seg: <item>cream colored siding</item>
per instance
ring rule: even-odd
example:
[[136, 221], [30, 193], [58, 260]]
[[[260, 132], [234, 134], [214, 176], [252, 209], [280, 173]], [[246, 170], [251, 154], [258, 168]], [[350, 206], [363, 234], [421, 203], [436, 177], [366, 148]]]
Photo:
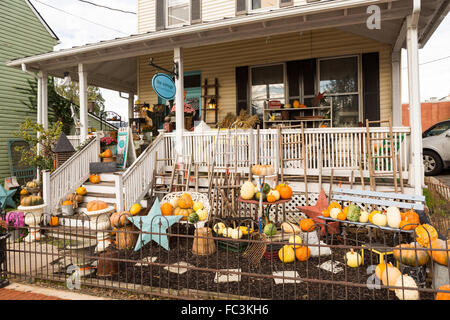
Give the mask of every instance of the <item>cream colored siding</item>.
[[235, 0], [202, 0], [202, 21], [204, 22], [223, 19], [225, 17], [235, 17]]
[[[380, 58], [380, 102], [381, 118], [385, 119], [391, 116], [391, 67], [390, 58], [391, 46], [376, 41], [349, 33], [333, 29], [324, 29], [311, 32], [304, 32], [301, 36], [297, 33], [214, 45], [185, 49], [184, 54], [185, 61], [184, 65], [185, 71], [201, 71], [202, 83], [206, 77], [209, 83], [213, 82], [214, 78], [218, 78], [220, 87], [219, 92], [219, 121], [229, 112], [235, 112], [236, 108], [235, 83], [235, 67], [240, 66], [247, 66], [304, 59], [326, 57], [373, 52], [379, 52]], [[151, 77], [158, 71], [148, 65], [149, 56], [142, 56], [139, 60], [139, 86], [138, 90], [139, 100], [149, 103], [157, 103], [157, 98], [151, 86]], [[170, 64], [173, 58], [173, 51], [152, 55], [155, 63], [167, 68], [171, 68]]]
[[156, 30], [155, 21], [155, 0], [138, 0], [138, 33], [142, 33], [154, 31]]

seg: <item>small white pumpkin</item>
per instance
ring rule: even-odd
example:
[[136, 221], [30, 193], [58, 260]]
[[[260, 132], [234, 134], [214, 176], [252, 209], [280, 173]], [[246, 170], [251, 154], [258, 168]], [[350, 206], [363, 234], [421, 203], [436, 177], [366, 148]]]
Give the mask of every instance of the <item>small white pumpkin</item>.
[[227, 237], [231, 237], [231, 234], [233, 230], [233, 228], [229, 227], [228, 228], [224, 228], [222, 232], [222, 236]]
[[179, 197], [174, 197], [171, 201], [170, 199], [170, 203], [174, 209], [175, 208], [178, 207], [178, 203]]
[[376, 226], [381, 226], [383, 227], [387, 225], [387, 216], [385, 214], [379, 213], [375, 213], [372, 218], [373, 224], [378, 225]]
[[240, 192], [241, 197], [245, 200], [249, 200], [253, 198], [255, 194], [256, 190], [256, 186], [250, 181], [246, 181], [241, 187]]
[[341, 211], [341, 209], [337, 208], [332, 208], [330, 211], [330, 217], [334, 219], [337, 219], [338, 215]]
[[351, 251], [347, 252], [346, 255], [346, 261], [348, 266], [354, 268], [359, 267], [362, 263], [362, 258], [360, 254], [351, 249]]
[[386, 211], [387, 221], [387, 225], [392, 228], [399, 228], [401, 220], [401, 216], [400, 211], [397, 207], [393, 206], [389, 206]]
[[395, 282], [395, 286], [406, 288], [412, 288], [408, 290], [404, 289], [395, 289], [395, 294], [399, 300], [419, 300], [419, 294], [417, 285], [415, 281], [411, 276], [407, 275], [400, 275]]
[[269, 195], [273, 195], [274, 196], [276, 201], [278, 201], [280, 199], [280, 195], [279, 191], [273, 189], [268, 193], [268, 197]]
[[364, 210], [365, 211], [361, 211], [360, 214], [359, 222], [363, 223], [367, 223], [369, 220], [369, 214], [368, 212]]
[[238, 239], [242, 238], [243, 234], [241, 230], [239, 229], [232, 229], [231, 234], [231, 238], [234, 239]]
[[202, 208], [203, 209], [200, 209], [196, 212], [199, 217], [199, 221], [203, 221], [207, 219], [208, 217], [208, 213], [206, 209]]

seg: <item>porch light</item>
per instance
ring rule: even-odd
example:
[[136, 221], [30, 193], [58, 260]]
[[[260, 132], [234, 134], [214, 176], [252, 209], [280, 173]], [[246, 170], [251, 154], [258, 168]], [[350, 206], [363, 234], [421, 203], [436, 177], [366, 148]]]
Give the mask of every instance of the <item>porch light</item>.
[[213, 98], [211, 98], [208, 104], [208, 108], [211, 109], [215, 109], [216, 107], [216, 100]]

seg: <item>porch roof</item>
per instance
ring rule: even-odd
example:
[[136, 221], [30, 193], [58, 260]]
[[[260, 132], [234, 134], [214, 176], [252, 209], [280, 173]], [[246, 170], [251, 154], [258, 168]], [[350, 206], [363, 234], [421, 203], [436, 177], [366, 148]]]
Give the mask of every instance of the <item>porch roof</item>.
[[[187, 26], [125, 37], [22, 58], [15, 59], [7, 63], [8, 66], [20, 68], [24, 64], [29, 71], [45, 70], [50, 75], [62, 78], [67, 71], [74, 80], [78, 81], [78, 64], [82, 62], [88, 73], [88, 84], [118, 91], [137, 93], [137, 56], [172, 50], [176, 47], [188, 48], [273, 35], [325, 28], [337, 28], [390, 44], [398, 49], [405, 45], [405, 17], [412, 12], [412, 0], [334, 0], [336, 1], [317, 2], [295, 7], [274, 10], [268, 13], [258, 13]], [[423, 46], [448, 12], [450, 7], [449, 1], [441, 0], [422, 0], [419, 24], [419, 44]], [[366, 25], [368, 5], [378, 5], [381, 10], [382, 30], [369, 30]]]

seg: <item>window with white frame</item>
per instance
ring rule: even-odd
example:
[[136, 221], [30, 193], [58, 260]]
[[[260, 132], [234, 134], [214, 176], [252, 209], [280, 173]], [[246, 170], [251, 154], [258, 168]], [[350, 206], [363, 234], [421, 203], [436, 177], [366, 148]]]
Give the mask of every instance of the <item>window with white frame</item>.
[[279, 4], [279, 0], [248, 0], [249, 2], [248, 8], [250, 8], [250, 10], [268, 10], [274, 8], [278, 8]]
[[349, 57], [319, 59], [319, 78], [320, 92], [325, 92], [325, 96], [327, 100], [331, 99], [333, 107], [333, 126], [338, 127], [344, 127], [357, 126], [359, 119], [360, 94], [359, 75], [359, 56], [351, 56]]
[[185, 25], [190, 25], [190, 0], [167, 0], [167, 26], [169, 27]]

